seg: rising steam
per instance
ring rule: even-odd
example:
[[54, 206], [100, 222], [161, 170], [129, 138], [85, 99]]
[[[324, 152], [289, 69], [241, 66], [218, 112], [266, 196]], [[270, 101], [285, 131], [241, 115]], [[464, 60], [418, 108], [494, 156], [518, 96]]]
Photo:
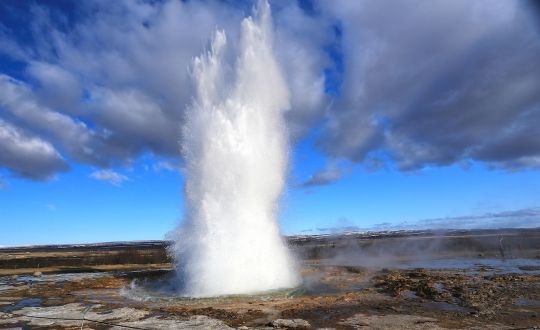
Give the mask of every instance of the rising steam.
[[187, 121], [183, 129], [183, 152], [185, 156], [187, 173], [185, 190], [186, 214], [174, 248], [179, 276], [183, 286], [183, 294], [196, 297], [250, 293], [296, 286], [299, 280], [294, 264], [280, 235], [276, 219], [279, 199], [283, 188], [287, 167], [288, 139], [283, 116], [289, 105], [288, 88], [273, 53], [272, 44], [272, 25], [269, 4], [261, 1], [253, 17], [245, 18], [241, 25], [240, 39], [232, 60], [228, 60], [228, 49], [225, 33], [221, 31], [216, 32], [209, 51], [194, 60], [192, 70], [196, 88], [194, 100], [187, 112]]

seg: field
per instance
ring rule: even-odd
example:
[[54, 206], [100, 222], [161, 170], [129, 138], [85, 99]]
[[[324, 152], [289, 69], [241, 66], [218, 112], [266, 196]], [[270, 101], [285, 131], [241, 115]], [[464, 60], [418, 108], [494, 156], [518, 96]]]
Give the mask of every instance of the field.
[[166, 251], [169, 242], [161, 241], [109, 243], [86, 245], [42, 246], [0, 249], [0, 327], [13, 328], [120, 329], [124, 328], [147, 329], [311, 328], [358, 329], [441, 329], [445, 328], [496, 329], [534, 328], [540, 324], [540, 229], [509, 229], [503, 230], [447, 231], [438, 232], [420, 231], [380, 232], [288, 237], [287, 241], [297, 258], [304, 282], [298, 288], [247, 296], [235, 296], [200, 299], [181, 298], [174, 290], [174, 271]]

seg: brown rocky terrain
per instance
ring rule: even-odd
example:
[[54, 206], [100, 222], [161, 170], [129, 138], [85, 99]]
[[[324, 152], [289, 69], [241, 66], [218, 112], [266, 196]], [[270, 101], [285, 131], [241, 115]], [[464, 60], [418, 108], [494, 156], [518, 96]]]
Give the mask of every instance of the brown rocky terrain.
[[297, 288], [254, 295], [200, 299], [182, 298], [166, 286], [173, 282], [174, 274], [165, 251], [167, 242], [82, 246], [16, 248], [0, 250], [1, 269], [0, 284], [0, 328], [131, 329], [290, 329], [294, 328], [377, 329], [536, 329], [540, 324], [540, 230], [506, 230], [438, 233], [411, 232], [355, 234], [289, 238], [289, 242], [302, 264], [303, 285]]

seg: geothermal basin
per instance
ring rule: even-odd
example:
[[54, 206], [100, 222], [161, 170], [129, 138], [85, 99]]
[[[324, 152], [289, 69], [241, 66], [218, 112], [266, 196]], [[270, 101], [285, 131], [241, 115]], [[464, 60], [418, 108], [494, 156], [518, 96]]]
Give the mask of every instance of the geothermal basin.
[[271, 291], [250, 295], [235, 295], [196, 299], [178, 296], [175, 290], [175, 270], [166, 252], [170, 242], [161, 241], [67, 246], [43, 246], [0, 249], [0, 328], [101, 329], [135, 328], [140, 329], [288, 329], [294, 328], [375, 329], [393, 329], [397, 324], [406, 329], [484, 328], [499, 329], [533, 328], [540, 323], [540, 228], [501, 230], [448, 231], [442, 232], [420, 231], [380, 232], [287, 237], [287, 243], [299, 261], [302, 283], [295, 288]]

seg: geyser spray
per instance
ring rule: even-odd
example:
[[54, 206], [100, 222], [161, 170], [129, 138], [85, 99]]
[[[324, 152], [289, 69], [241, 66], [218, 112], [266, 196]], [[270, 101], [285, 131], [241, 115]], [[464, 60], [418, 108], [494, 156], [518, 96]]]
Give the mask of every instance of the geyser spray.
[[186, 214], [174, 247], [178, 271], [184, 295], [199, 297], [234, 294], [246, 294], [296, 286], [299, 282], [299, 277], [289, 252], [280, 235], [277, 220], [278, 204], [284, 185], [288, 160], [288, 138], [283, 115], [289, 107], [289, 95], [288, 88], [273, 52], [271, 15], [268, 3], [261, 1], [252, 17], [245, 18], [241, 24], [240, 40], [231, 58], [224, 31], [216, 31], [209, 51], [194, 59], [192, 70], [196, 91], [193, 101], [186, 114], [186, 123], [183, 129], [183, 152], [186, 162], [186, 184], [185, 188]]

